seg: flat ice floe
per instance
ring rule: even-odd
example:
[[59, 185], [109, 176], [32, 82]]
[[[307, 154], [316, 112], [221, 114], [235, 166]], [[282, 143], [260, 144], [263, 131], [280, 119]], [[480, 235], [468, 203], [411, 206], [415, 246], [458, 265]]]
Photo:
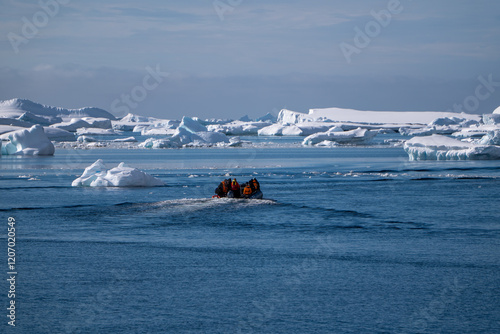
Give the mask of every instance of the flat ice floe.
[[72, 182], [72, 186], [105, 187], [146, 187], [161, 186], [165, 185], [163, 181], [135, 168], [126, 166], [124, 162], [120, 163], [117, 167], [108, 170], [103, 161], [100, 159], [86, 169], [81, 176]]
[[333, 127], [325, 132], [316, 133], [309, 136], [304, 139], [303, 145], [307, 146], [314, 145], [319, 143], [323, 143], [322, 146], [326, 143], [323, 142], [328, 141], [337, 143], [348, 144], [357, 144], [364, 143], [374, 138], [379, 132], [360, 128], [354, 130], [344, 131], [339, 127]]
[[420, 137], [415, 137], [407, 141], [404, 145], [404, 149], [409, 156], [410, 161], [423, 160], [491, 160], [500, 159], [500, 146], [492, 145], [484, 145], [466, 142], [440, 135], [435, 135]]

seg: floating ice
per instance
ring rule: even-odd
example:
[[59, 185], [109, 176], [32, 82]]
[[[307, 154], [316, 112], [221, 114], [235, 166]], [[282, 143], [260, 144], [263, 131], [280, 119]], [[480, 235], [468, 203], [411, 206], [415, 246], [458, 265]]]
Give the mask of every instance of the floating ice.
[[[483, 123], [489, 125], [500, 125], [500, 112], [499, 113], [489, 114], [484, 114], [482, 120], [483, 118]], [[500, 106], [498, 110], [500, 111], [500, 110]]]
[[408, 154], [411, 161], [420, 160], [487, 160], [500, 159], [500, 146], [488, 145], [480, 145], [466, 142], [440, 135], [431, 135], [433, 136], [421, 137], [415, 137], [407, 141], [404, 146], [404, 149]]
[[111, 129], [112, 127], [112, 123], [110, 119], [104, 118], [85, 117], [81, 119], [88, 123], [90, 128], [96, 128], [107, 129]]
[[192, 119], [192, 118], [185, 116], [184, 116], [179, 126], [179, 129], [184, 129], [191, 133], [202, 132], [206, 132], [207, 130], [208, 129], [197, 121]]
[[3, 155], [53, 155], [55, 151], [54, 146], [45, 133], [43, 127], [39, 125], [35, 125], [28, 129], [23, 129], [8, 133], [2, 136], [2, 139], [8, 139], [9, 141], [2, 146], [1, 151]]
[[258, 136], [306, 136], [311, 135], [315, 133], [327, 131], [329, 129], [333, 126], [333, 123], [315, 122], [303, 122], [305, 123], [289, 124], [284, 125], [277, 123], [266, 127], [258, 131]]
[[106, 167], [103, 160], [99, 159], [93, 164], [85, 169], [85, 170], [81, 176], [72, 182], [72, 186], [109, 187], [148, 187], [165, 185], [163, 181], [137, 169], [126, 166], [123, 162], [116, 167], [109, 170]]
[[370, 130], [364, 129], [359, 128], [354, 130], [344, 131], [339, 127], [333, 127], [325, 132], [313, 134], [305, 138], [302, 145], [314, 145], [322, 142], [327, 140], [328, 141], [345, 144], [357, 144], [366, 142], [370, 140], [376, 136], [378, 132]]
[[481, 138], [478, 142], [478, 144], [485, 145], [500, 145], [500, 128], [499, 130], [491, 131], [489, 132]]
[[227, 135], [234, 135], [238, 136], [245, 135], [257, 135], [259, 130], [269, 125], [269, 122], [253, 122], [231, 121], [233, 122], [222, 124], [212, 124], [207, 126], [208, 131], [217, 132], [223, 133]]
[[124, 138], [120, 138], [112, 140], [114, 142], [122, 143], [126, 143], [137, 142], [137, 139], [135, 137], [131, 136], [131, 137]]
[[25, 113], [18, 117], [18, 121], [19, 120], [25, 121], [34, 124], [45, 125], [47, 126], [53, 124], [62, 122], [62, 120], [60, 117], [52, 116], [39, 116], [27, 111]]
[[82, 143], [86, 143], [97, 142], [97, 139], [94, 138], [89, 136], [83, 135], [82, 135], [77, 138], [77, 142]]
[[49, 127], [44, 127], [44, 131], [47, 136], [50, 140], [57, 141], [75, 141], [75, 134], [65, 130], [57, 128]]
[[80, 128], [87, 128], [91, 127], [89, 123], [81, 119], [77, 118], [74, 118], [67, 122], [64, 122], [51, 125], [50, 127], [52, 127], [65, 130], [71, 132], [75, 132]]
[[41, 116], [71, 118], [93, 117], [104, 118], [114, 120], [115, 118], [112, 114], [100, 108], [88, 107], [77, 109], [68, 109], [43, 105], [29, 100], [16, 98], [15, 99], [0, 101], [0, 117], [21, 117], [25, 112], [29, 112], [34, 115]]
[[168, 139], [160, 139], [148, 138], [143, 142], [139, 144], [139, 147], [155, 149], [168, 148], [178, 148], [179, 146], [178, 144]]
[[314, 120], [321, 118], [338, 122], [360, 122], [370, 124], [392, 123], [409, 124], [419, 124], [426, 125], [439, 118], [453, 118], [457, 117], [468, 120], [471, 119], [479, 121], [481, 116], [473, 114], [446, 112], [418, 111], [415, 112], [403, 111], [363, 111], [350, 109], [336, 108], [325, 108], [323, 109], [310, 109], [307, 115], [309, 118]]
[[164, 139], [157, 139], [149, 138], [138, 146], [148, 148], [169, 148], [192, 147], [224, 146], [236, 146], [241, 143], [239, 139], [235, 140], [231, 140], [223, 133], [203, 131], [194, 133], [190, 132], [183, 127], [179, 127], [172, 137]]
[[116, 135], [117, 133], [112, 129], [92, 128], [78, 128], [76, 132], [78, 136], [79, 135]]

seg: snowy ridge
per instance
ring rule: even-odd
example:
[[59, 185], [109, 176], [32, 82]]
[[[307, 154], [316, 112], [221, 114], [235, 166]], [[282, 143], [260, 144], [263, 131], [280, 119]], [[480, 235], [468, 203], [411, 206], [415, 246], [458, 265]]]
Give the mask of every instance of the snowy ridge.
[[69, 109], [44, 105], [25, 99], [14, 98], [16, 99], [7, 100], [0, 102], [0, 117], [21, 117], [25, 112], [29, 112], [35, 115], [41, 116], [74, 118], [75, 117], [97, 117], [106, 118], [112, 120], [116, 119], [113, 115], [103, 109], [92, 107], [87, 107], [76, 109]]

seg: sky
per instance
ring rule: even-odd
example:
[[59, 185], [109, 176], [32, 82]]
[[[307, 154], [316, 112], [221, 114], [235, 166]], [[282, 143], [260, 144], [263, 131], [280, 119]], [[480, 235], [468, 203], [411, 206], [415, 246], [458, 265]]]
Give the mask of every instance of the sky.
[[275, 0], [200, 0], [180, 1], [158, 0], [128, 1], [28, 0], [0, 0], [0, 99], [25, 98], [44, 104], [68, 108], [91, 106], [103, 108], [120, 117], [128, 113], [165, 118], [180, 118], [184, 115], [208, 118], [239, 118], [247, 114], [253, 118], [269, 113], [276, 114], [283, 108], [304, 112], [311, 108], [339, 107], [366, 110], [413, 111], [464, 111], [474, 113], [490, 113], [500, 105], [500, 2], [495, 0], [380, 0]]

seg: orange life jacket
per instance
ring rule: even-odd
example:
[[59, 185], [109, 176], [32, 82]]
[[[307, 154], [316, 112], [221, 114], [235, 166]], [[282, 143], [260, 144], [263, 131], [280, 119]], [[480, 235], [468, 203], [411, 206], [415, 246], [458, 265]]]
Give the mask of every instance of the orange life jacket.
[[226, 182], [224, 181], [220, 182], [222, 183], [222, 189], [224, 193], [227, 193], [229, 190]]
[[251, 185], [246, 185], [243, 191], [244, 196], [245, 195], [250, 195], [252, 194], [252, 190], [250, 186]]

